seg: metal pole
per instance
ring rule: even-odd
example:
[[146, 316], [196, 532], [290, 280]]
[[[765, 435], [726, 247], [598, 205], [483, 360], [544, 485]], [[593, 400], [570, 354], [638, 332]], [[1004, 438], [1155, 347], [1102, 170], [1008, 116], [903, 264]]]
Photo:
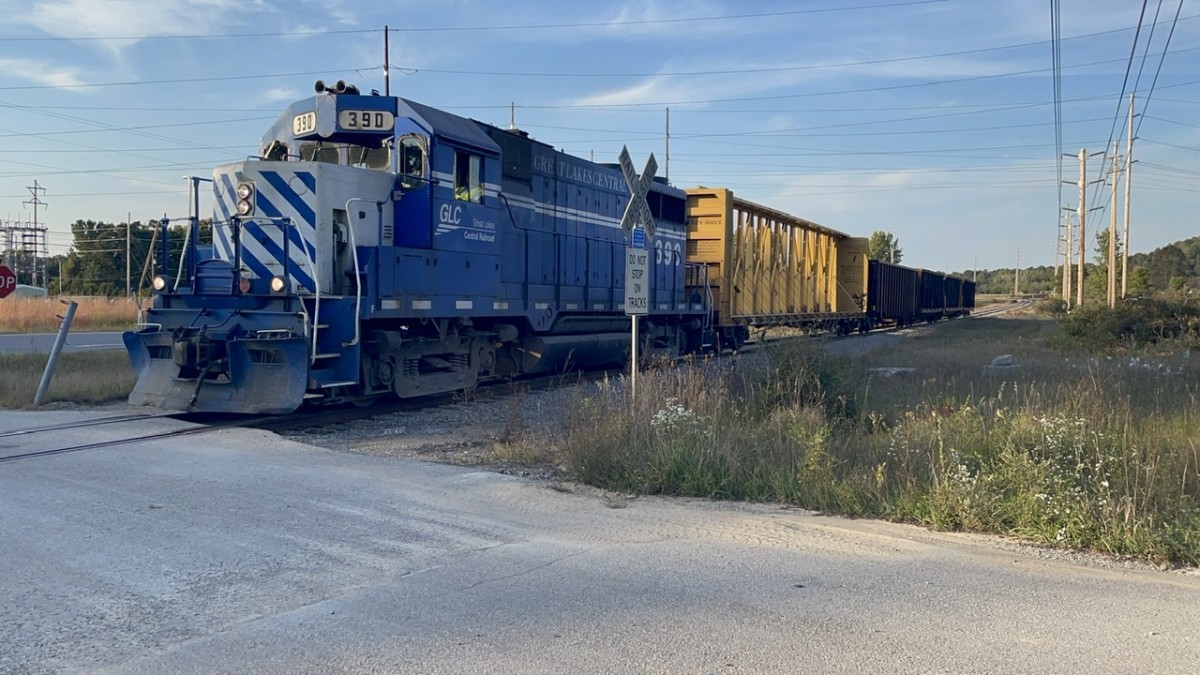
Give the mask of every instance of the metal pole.
[[665, 154], [664, 177], [665, 179], [669, 180], [670, 148], [670, 110], [668, 106], [666, 109], [665, 144]]
[[389, 52], [389, 29], [387, 25], [385, 25], [384, 32], [384, 45], [385, 57], [384, 64], [385, 90], [385, 96], [390, 96], [390, 72], [389, 63], [390, 59]]
[[638, 315], [631, 315], [632, 329], [631, 360], [631, 373], [630, 377], [631, 383], [631, 400], [636, 397], [636, 386], [638, 366]]
[[57, 362], [71, 325], [77, 306], [77, 301], [63, 301], [63, 303], [68, 305], [67, 311], [64, 317], [51, 352], [34, 400], [34, 406], [40, 406], [53, 375]]

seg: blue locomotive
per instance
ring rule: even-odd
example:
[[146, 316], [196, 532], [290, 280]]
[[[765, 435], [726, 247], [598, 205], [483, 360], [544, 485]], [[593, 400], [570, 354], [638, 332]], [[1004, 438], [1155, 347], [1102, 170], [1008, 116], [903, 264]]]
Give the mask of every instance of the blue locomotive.
[[[622, 171], [563, 153], [518, 131], [497, 128], [398, 97], [361, 94], [353, 85], [317, 83], [317, 95], [292, 104], [264, 136], [258, 157], [214, 169], [215, 212], [212, 233], [202, 241], [194, 220], [178, 274], [155, 277], [153, 307], [124, 339], [138, 378], [129, 402], [177, 410], [252, 413], [289, 413], [308, 399], [331, 402], [394, 394], [407, 397], [459, 390], [487, 380], [566, 368], [618, 364], [628, 359], [630, 321], [624, 310], [624, 261], [627, 234], [620, 224], [631, 194]], [[671, 356], [702, 348], [713, 341], [701, 272], [685, 265], [686, 194], [655, 180], [644, 197], [658, 227], [649, 258], [649, 307], [639, 324], [644, 352]]]

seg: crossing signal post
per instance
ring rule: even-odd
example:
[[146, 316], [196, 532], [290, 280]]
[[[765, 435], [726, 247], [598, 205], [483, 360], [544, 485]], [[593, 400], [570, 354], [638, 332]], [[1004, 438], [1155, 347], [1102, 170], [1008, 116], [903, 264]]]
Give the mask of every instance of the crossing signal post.
[[631, 363], [630, 368], [631, 396], [636, 396], [636, 375], [638, 367], [638, 323], [640, 317], [649, 314], [649, 269], [646, 242], [655, 232], [655, 223], [646, 199], [658, 165], [652, 153], [649, 157], [646, 166], [640, 177], [636, 173], [627, 149], [623, 147], [619, 157], [620, 166], [631, 194], [630, 199], [621, 222], [622, 227], [631, 239], [626, 251], [625, 270], [625, 312], [631, 319]]

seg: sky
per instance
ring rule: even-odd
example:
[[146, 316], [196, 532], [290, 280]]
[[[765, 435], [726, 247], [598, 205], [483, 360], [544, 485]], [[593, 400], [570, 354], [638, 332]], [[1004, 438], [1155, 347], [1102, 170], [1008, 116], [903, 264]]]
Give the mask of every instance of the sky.
[[[1200, 4], [1194, 0], [1061, 0], [1058, 19], [1060, 79], [1054, 78], [1052, 3], [1044, 0], [617, 0], [606, 2], [259, 0], [0, 0], [0, 219], [7, 223], [33, 221], [30, 186], [41, 185], [37, 221], [48, 226], [50, 253], [62, 253], [71, 243], [70, 224], [80, 218], [112, 222], [188, 216], [188, 175], [210, 176], [213, 167], [255, 154], [262, 134], [291, 102], [312, 95], [317, 78], [385, 91], [385, 61], [389, 63], [391, 93], [503, 127], [514, 121], [538, 140], [598, 162], [613, 162], [625, 144], [640, 169], [651, 151], [673, 185], [727, 187], [742, 197], [859, 237], [881, 229], [896, 236], [907, 265], [952, 271], [1006, 268], [1054, 264], [1062, 207], [1078, 208], [1079, 150], [1088, 150], [1088, 197], [1088, 258], [1094, 258], [1093, 232], [1109, 225], [1109, 158], [1114, 140], [1124, 163], [1129, 94], [1136, 100], [1130, 251], [1144, 252], [1200, 233]], [[390, 27], [386, 59], [383, 27]], [[206, 194], [200, 212], [212, 213]]]

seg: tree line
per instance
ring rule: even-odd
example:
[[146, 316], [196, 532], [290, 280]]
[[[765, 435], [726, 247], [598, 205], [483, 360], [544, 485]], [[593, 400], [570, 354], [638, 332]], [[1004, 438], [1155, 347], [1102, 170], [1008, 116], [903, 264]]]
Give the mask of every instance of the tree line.
[[[188, 226], [187, 220], [169, 224], [167, 228], [167, 254], [164, 262], [162, 250], [162, 230], [159, 221], [117, 223], [89, 220], [77, 220], [71, 227], [73, 243], [66, 253], [52, 256], [46, 260], [46, 281], [43, 285], [52, 293], [114, 297], [128, 294], [148, 293], [153, 276], [159, 272], [175, 276], [178, 271]], [[201, 238], [211, 238], [211, 219], [200, 220]]]
[[[110, 296], [147, 292], [153, 276], [160, 271], [174, 276], [178, 270], [187, 228], [186, 220], [170, 224], [167, 229], [168, 252], [164, 263], [161, 249], [161, 229], [158, 221], [117, 223], [79, 219], [71, 225], [73, 244], [67, 253], [50, 257], [46, 263], [47, 279], [45, 286], [53, 293]], [[1129, 295], [1139, 296], [1165, 292], [1184, 292], [1200, 288], [1200, 235], [1167, 245], [1150, 252], [1129, 255]], [[1093, 262], [1085, 264], [1085, 298], [1104, 300], [1107, 287], [1108, 231], [1102, 230], [1097, 234]], [[1020, 292], [1031, 294], [1056, 294], [1062, 290], [1062, 270], [1047, 265], [1020, 269]], [[1014, 292], [1014, 268], [1001, 268], [992, 270], [967, 270], [955, 273], [965, 278], [976, 280], [978, 293], [1005, 295]], [[900, 263], [904, 254], [898, 240], [891, 232], [875, 231], [869, 239], [869, 258]], [[202, 219], [199, 227], [202, 241], [211, 240], [211, 219]], [[14, 252], [6, 252], [6, 260], [14, 260]], [[127, 260], [130, 279], [126, 285]]]
[[[1200, 236], [1163, 246], [1148, 253], [1130, 254], [1128, 264], [1128, 294], [1135, 297], [1169, 293], [1186, 293], [1200, 288]], [[1103, 301], [1107, 296], [1108, 254], [1108, 230], [1100, 230], [1095, 237], [1094, 260], [1084, 265], [1084, 301]], [[1051, 266], [1034, 266], [1020, 269], [1019, 291], [1023, 294], [1060, 294], [1062, 290], [1062, 269]], [[1001, 268], [992, 270], [964, 270], [953, 274], [976, 281], [978, 294], [1011, 295], [1016, 287], [1015, 268]], [[896, 237], [889, 232], [877, 231], [869, 238], [869, 258], [899, 263], [902, 257], [902, 250]], [[1117, 255], [1118, 293], [1120, 288], [1121, 260], [1121, 244], [1118, 240]], [[1072, 287], [1077, 281], [1077, 270], [1072, 270]]]

